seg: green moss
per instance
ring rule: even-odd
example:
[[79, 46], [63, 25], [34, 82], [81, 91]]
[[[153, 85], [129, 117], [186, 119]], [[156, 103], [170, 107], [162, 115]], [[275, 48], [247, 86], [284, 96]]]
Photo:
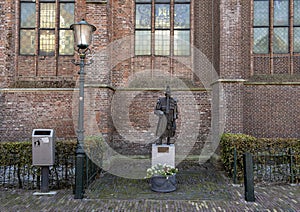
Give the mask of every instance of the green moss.
[[61, 79], [62, 80], [44, 80], [26, 81], [17, 81], [10, 87], [15, 88], [71, 88], [75, 87], [75, 81]]

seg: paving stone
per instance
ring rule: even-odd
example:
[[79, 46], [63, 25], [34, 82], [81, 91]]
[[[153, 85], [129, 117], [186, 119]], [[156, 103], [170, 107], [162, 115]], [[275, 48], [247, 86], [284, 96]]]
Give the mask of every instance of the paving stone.
[[84, 199], [80, 200], [74, 198], [72, 189], [58, 190], [56, 195], [50, 196], [35, 196], [33, 190], [25, 190], [0, 188], [0, 212], [13, 211], [77, 211], [139, 211], [154, 211], [171, 212], [176, 211], [180, 212], [185, 211], [189, 212], [198, 211], [277, 211], [297, 212], [300, 211], [300, 185], [255, 186], [255, 202], [246, 202], [244, 198], [244, 186], [232, 186], [229, 179], [225, 178], [222, 172], [203, 167], [192, 172], [183, 172], [178, 174], [178, 189], [170, 193], [157, 193], [151, 191], [147, 180], [134, 180], [118, 178], [107, 173], [103, 174], [101, 178], [96, 180], [86, 191]]

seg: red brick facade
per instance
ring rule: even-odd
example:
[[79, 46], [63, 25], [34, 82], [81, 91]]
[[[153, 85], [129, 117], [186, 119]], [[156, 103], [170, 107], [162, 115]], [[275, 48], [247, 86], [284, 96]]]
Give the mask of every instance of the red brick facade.
[[[246, 0], [191, 0], [191, 37], [192, 55], [188, 57], [174, 57], [134, 56], [135, 10], [134, 0], [75, 0], [75, 22], [83, 18], [97, 27], [92, 46], [92, 54], [88, 55], [87, 60], [93, 59], [94, 63], [86, 67], [87, 96], [85, 121], [87, 134], [97, 131], [102, 132], [115, 148], [120, 152], [124, 146], [131, 148], [133, 153], [138, 154], [140, 147], [148, 146], [146, 141], [131, 142], [116, 129], [122, 123], [121, 131], [126, 131], [138, 140], [145, 140], [145, 135], [152, 132], [153, 111], [157, 98], [163, 94], [163, 89], [169, 83], [179, 101], [180, 108], [188, 115], [191, 93], [195, 101], [191, 101], [199, 116], [195, 115], [190, 121], [196, 125], [198, 133], [196, 145], [193, 141], [190, 145], [201, 148], [201, 142], [208, 138], [213, 117], [216, 113], [219, 127], [224, 125], [225, 132], [245, 133], [259, 137], [300, 137], [299, 131], [300, 125], [299, 107], [300, 103], [299, 76], [300, 65], [294, 57], [293, 64], [293, 72], [287, 71], [291, 68], [285, 63], [283, 58], [254, 57], [251, 53], [252, 1]], [[23, 56], [18, 54], [19, 44], [19, 35], [18, 31], [20, 4], [19, 0], [7, 0], [0, 3], [0, 34], [1, 38], [0, 43], [0, 141], [21, 141], [31, 139], [31, 133], [34, 128], [52, 128], [56, 130], [56, 134], [59, 139], [68, 139], [76, 137], [77, 114], [76, 95], [77, 91], [76, 86], [78, 67], [70, 62], [78, 56]], [[127, 110], [130, 119], [124, 120], [114, 117], [116, 107], [114, 99], [120, 92], [123, 100], [129, 102]], [[181, 125], [188, 120], [178, 119], [178, 135], [183, 134]], [[220, 85], [223, 89], [212, 89], [211, 84]], [[124, 104], [117, 105], [121, 111]], [[220, 76], [215, 78], [214, 71]], [[272, 73], [268, 68], [273, 67]]]

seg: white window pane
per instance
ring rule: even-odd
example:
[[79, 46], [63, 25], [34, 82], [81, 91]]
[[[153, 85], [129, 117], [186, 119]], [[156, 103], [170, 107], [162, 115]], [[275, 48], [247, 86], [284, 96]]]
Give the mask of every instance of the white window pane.
[[254, 28], [254, 33], [253, 52], [259, 54], [264, 54], [269, 53], [269, 29], [267, 28]]
[[174, 55], [179, 56], [186, 56], [190, 55], [190, 32], [189, 30], [183, 31], [175, 30], [174, 33]]
[[190, 5], [188, 4], [175, 4], [174, 11], [175, 11], [174, 16], [174, 28], [177, 29], [186, 29], [190, 28]]
[[136, 7], [136, 20], [135, 25], [136, 23], [136, 29], [151, 29], [151, 4], [137, 4]]
[[139, 3], [151, 3], [151, 0], [137, 0], [134, 2]]
[[170, 55], [170, 31], [168, 30], [156, 30], [155, 33], [155, 55], [160, 55], [165, 56]]
[[256, 26], [269, 26], [269, 1], [254, 1], [254, 20], [253, 25]]
[[294, 52], [295, 52], [299, 53], [300, 51], [300, 27], [295, 27], [294, 30]]
[[156, 3], [170, 3], [170, 0], [155, 0]]
[[21, 30], [20, 33], [20, 54], [25, 55], [34, 55], [35, 53], [35, 30]]
[[176, 4], [178, 2], [186, 2], [187, 3], [191, 1], [189, 0], [175, 0]]
[[288, 31], [288, 27], [282, 27], [278, 28], [274, 28], [273, 45], [273, 49], [274, 53], [288, 53], [289, 51], [289, 43], [288, 38], [289, 40]]
[[40, 28], [55, 28], [56, 16], [55, 3], [41, 3], [40, 6]]
[[55, 31], [53, 30], [41, 30], [40, 33], [40, 42], [39, 44], [40, 48], [39, 53], [40, 55], [49, 56], [53, 56], [55, 51]]
[[294, 0], [294, 25], [300, 25], [300, 0]]
[[168, 4], [155, 4], [155, 28], [158, 29], [166, 29], [170, 28], [170, 5]]
[[151, 31], [135, 31], [135, 55], [151, 55]]
[[59, 33], [59, 54], [62, 55], [73, 55], [74, 53], [74, 38], [73, 31], [71, 30], [60, 30]]
[[74, 23], [74, 13], [75, 7], [74, 9], [75, 4], [73, 3], [61, 3], [60, 6], [60, 28], [70, 28], [70, 25]]
[[36, 25], [36, 7], [35, 3], [29, 3], [25, 2], [27, 3], [21, 3], [21, 18], [20, 22], [21, 28], [34, 28]]
[[274, 0], [274, 26], [288, 26], [289, 24], [289, 1], [287, 0]]

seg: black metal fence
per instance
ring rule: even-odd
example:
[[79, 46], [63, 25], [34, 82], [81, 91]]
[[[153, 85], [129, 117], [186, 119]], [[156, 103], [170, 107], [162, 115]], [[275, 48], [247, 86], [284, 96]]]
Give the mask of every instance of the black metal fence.
[[[300, 156], [295, 153], [292, 148], [277, 149], [273, 149], [269, 148], [252, 154], [253, 159], [253, 163], [254, 183], [268, 184], [295, 183], [300, 183]], [[237, 158], [235, 154], [234, 159], [234, 180], [233, 178], [234, 183], [237, 182], [237, 176], [236, 172], [237, 168]]]
[[299, 162], [291, 147], [286, 149], [281, 149], [275, 150], [267, 149], [266, 151], [258, 152], [253, 155], [253, 164], [255, 180], [256, 182], [279, 183], [299, 183], [300, 177], [300, 160]]
[[84, 177], [85, 177], [84, 182], [85, 187], [89, 186], [94, 180], [101, 170], [96, 164], [87, 157], [86, 157]]
[[[32, 166], [29, 162], [23, 163], [20, 162], [19, 154], [15, 154], [10, 156], [9, 162], [4, 165], [0, 166], [0, 186], [8, 188], [35, 189], [40, 189], [41, 179], [41, 168], [36, 166]], [[75, 182], [75, 152], [72, 154], [56, 154], [55, 159], [55, 164], [49, 167], [49, 189], [53, 189], [74, 188]], [[84, 182], [86, 188], [93, 180], [97, 174], [101, 169], [96, 165], [87, 157], [85, 157]]]

